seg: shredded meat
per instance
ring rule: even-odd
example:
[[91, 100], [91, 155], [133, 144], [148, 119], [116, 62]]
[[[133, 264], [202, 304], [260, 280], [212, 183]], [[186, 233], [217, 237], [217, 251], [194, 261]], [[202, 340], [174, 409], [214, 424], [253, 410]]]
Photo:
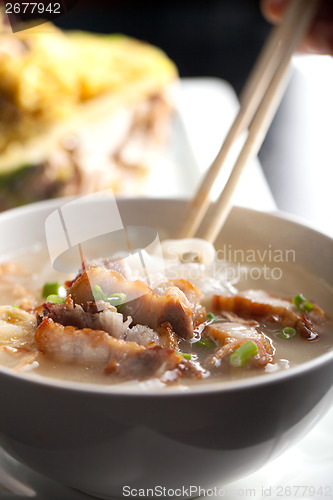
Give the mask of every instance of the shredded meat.
[[185, 295], [178, 287], [174, 286], [168, 287], [163, 295], [158, 295], [154, 293], [148, 285], [141, 281], [127, 281], [118, 272], [102, 267], [93, 267], [84, 271], [82, 275], [75, 280], [68, 289], [68, 294], [70, 294], [76, 304], [80, 304], [85, 310], [87, 302], [93, 301], [92, 289], [94, 285], [99, 285], [105, 294], [109, 295], [113, 293], [124, 293], [127, 298], [126, 303], [122, 305], [121, 312], [125, 317], [131, 317], [134, 324], [143, 324], [155, 329], [159, 327], [164, 322], [169, 322], [176, 334], [184, 338], [191, 338], [193, 335], [193, 319], [194, 307], [189, 301]]
[[[309, 340], [313, 340], [317, 338], [318, 334], [308, 314], [297, 312], [294, 309], [291, 301], [277, 299], [275, 300], [271, 297], [267, 301], [260, 301], [240, 295], [230, 296], [225, 296], [215, 295], [212, 299], [212, 307], [214, 312], [218, 314], [226, 312], [230, 312], [245, 319], [266, 320], [280, 323], [282, 327], [294, 327], [298, 333]], [[314, 309], [316, 317], [323, 318], [324, 313], [317, 305]]]
[[227, 357], [239, 347], [243, 343], [251, 340], [256, 342], [258, 346], [258, 353], [248, 365], [257, 367], [264, 366], [273, 359], [273, 349], [270, 340], [262, 333], [257, 331], [257, 329], [253, 326], [235, 322], [221, 322], [206, 327], [203, 333], [204, 336], [208, 337], [217, 342], [219, 346], [215, 353], [209, 358], [208, 363], [214, 365], [219, 364], [218, 361]]
[[263, 367], [273, 360], [273, 356], [268, 352], [262, 342], [256, 338], [251, 338], [247, 338], [239, 339], [230, 341], [217, 350], [214, 354], [208, 361], [209, 364], [217, 366], [224, 360], [228, 358], [234, 352], [243, 344], [251, 340], [257, 344], [258, 348], [258, 353], [247, 361], [246, 365], [249, 369], [249, 367], [258, 368]]
[[119, 379], [136, 379], [143, 380], [148, 378], [165, 376], [166, 372], [173, 372], [172, 380], [183, 375], [201, 378], [203, 373], [193, 363], [184, 359], [182, 355], [171, 349], [155, 346], [151, 348], [146, 348], [134, 342], [130, 342], [110, 336], [105, 331], [93, 330], [88, 328], [78, 329], [72, 326], [64, 326], [54, 322], [49, 318], [44, 318], [37, 328], [35, 335], [35, 340], [39, 350], [48, 356], [63, 362], [70, 362], [80, 364], [100, 364], [107, 373], [116, 375]]
[[162, 346], [171, 348], [176, 349], [178, 349], [179, 339], [179, 338], [175, 333], [172, 328], [171, 324], [167, 322], [165, 322], [156, 330], [159, 335], [161, 344]]

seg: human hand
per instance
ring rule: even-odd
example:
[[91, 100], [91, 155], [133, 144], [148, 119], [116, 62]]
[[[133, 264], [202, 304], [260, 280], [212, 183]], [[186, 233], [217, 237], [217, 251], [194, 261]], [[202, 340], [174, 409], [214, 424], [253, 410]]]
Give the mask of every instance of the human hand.
[[[333, 0], [322, 0], [319, 6], [318, 11], [307, 35], [303, 41], [300, 48], [301, 52], [307, 52], [319, 54], [328, 54], [333, 55]], [[282, 17], [286, 6], [288, 2], [294, 0], [261, 0], [261, 8], [264, 16], [270, 21], [274, 23], [278, 23]]]

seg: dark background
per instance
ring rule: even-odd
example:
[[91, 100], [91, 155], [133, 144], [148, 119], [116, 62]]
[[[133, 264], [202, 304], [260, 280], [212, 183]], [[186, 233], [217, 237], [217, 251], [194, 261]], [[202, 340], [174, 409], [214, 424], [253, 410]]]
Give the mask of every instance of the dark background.
[[149, 42], [162, 48], [177, 65], [181, 77], [202, 76], [213, 76], [222, 78], [230, 82], [238, 94], [241, 89], [252, 65], [270, 29], [270, 25], [262, 17], [259, 6], [259, 0], [114, 0], [108, 1], [80, 0], [78, 4], [63, 17], [56, 21], [57, 26], [67, 29], [81, 29], [106, 33], [123, 33]]

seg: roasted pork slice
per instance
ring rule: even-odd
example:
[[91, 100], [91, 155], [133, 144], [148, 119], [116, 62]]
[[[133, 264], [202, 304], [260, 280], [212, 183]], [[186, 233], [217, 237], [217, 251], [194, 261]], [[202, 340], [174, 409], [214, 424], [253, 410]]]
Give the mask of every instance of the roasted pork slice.
[[189, 281], [185, 279], [172, 279], [163, 283], [161, 287], [158, 288], [162, 291], [166, 291], [172, 286], [176, 287], [183, 292], [186, 297], [192, 306], [193, 314], [193, 323], [195, 327], [204, 322], [206, 318], [206, 311], [205, 307], [201, 305], [202, 293], [200, 289]]
[[253, 338], [257, 339], [264, 343], [268, 351], [272, 352], [271, 344], [268, 338], [261, 332], [257, 330], [254, 326], [248, 325], [242, 323], [232, 322], [222, 321], [224, 322], [209, 325], [204, 329], [203, 335], [210, 338], [215, 341], [220, 345], [223, 345], [232, 341]]
[[177, 377], [182, 375], [200, 377], [202, 372], [193, 363], [184, 359], [182, 355], [173, 350], [157, 346], [146, 348], [136, 343], [114, 338], [103, 331], [86, 328], [80, 329], [70, 326], [64, 326], [48, 318], [44, 318], [38, 327], [35, 334], [35, 340], [39, 350], [48, 356], [59, 361], [88, 365], [99, 365], [107, 373], [112, 374], [122, 379], [136, 379], [143, 380], [147, 378], [160, 378], [167, 372], [173, 372], [172, 381]]
[[75, 303], [80, 305], [85, 309], [88, 302], [94, 301], [92, 290], [94, 286], [98, 285], [106, 296], [116, 293], [121, 293], [126, 295], [126, 302], [121, 306], [121, 313], [126, 317], [131, 317], [134, 324], [139, 324], [146, 325], [153, 329], [160, 327], [165, 322], [169, 322], [176, 334], [184, 338], [191, 338], [193, 335], [193, 317], [195, 306], [191, 304], [184, 293], [176, 286], [171, 286], [166, 289], [163, 295], [156, 295], [148, 285], [141, 281], [128, 281], [121, 275], [115, 271], [101, 267], [93, 267], [84, 271], [82, 275], [75, 280], [68, 289], [68, 292], [72, 297]]
[[129, 380], [137, 379], [142, 380], [150, 378], [157, 378], [164, 382], [174, 382], [178, 379], [184, 376], [198, 379], [203, 377], [204, 371], [198, 366], [190, 361], [184, 359], [182, 355], [170, 349], [157, 346], [146, 348], [135, 356], [131, 356], [124, 358], [120, 363], [112, 359], [104, 371], [109, 374], [114, 374], [120, 378]]
[[87, 328], [95, 330], [102, 330], [115, 337], [121, 338], [125, 337], [128, 327], [131, 322], [131, 318], [127, 318], [125, 322], [123, 317], [114, 306], [106, 303], [101, 303], [100, 309], [95, 308], [94, 313], [89, 310], [85, 311], [81, 306], [74, 304], [71, 296], [67, 296], [65, 303], [50, 303], [52, 302], [43, 303], [42, 310], [42, 314], [37, 316], [39, 324], [44, 317], [50, 318], [55, 322], [62, 324], [64, 326], [72, 326], [81, 329]]
[[71, 296], [67, 296], [65, 303], [43, 303], [42, 309], [38, 315], [38, 324], [40, 324], [44, 317], [50, 318], [55, 322], [67, 326], [73, 326], [80, 329], [88, 328], [95, 330], [101, 330], [116, 338], [132, 341], [144, 346], [151, 345], [160, 345], [160, 339], [158, 334], [150, 328], [144, 325], [136, 325], [130, 328], [132, 321], [131, 317], [128, 317], [125, 322], [123, 315], [117, 312], [117, 308], [103, 301], [95, 302], [88, 302], [85, 311], [80, 305], [74, 304]]
[[312, 312], [308, 314], [298, 310], [289, 299], [280, 299], [272, 296], [265, 292], [251, 294], [251, 290], [247, 295], [222, 296], [218, 295], [213, 296], [212, 301], [212, 309], [217, 314], [228, 312], [234, 313], [241, 318], [275, 322], [284, 327], [290, 327], [295, 328], [300, 335], [309, 340], [313, 340], [317, 338], [318, 334], [312, 321], [320, 321], [324, 319], [324, 312], [315, 304]]
[[[106, 258], [102, 258], [90, 260], [85, 261], [85, 269], [92, 267], [105, 267], [106, 269], [110, 269], [117, 272], [123, 276], [127, 280], [133, 279], [133, 272], [130, 267], [126, 259], [127, 258], [107, 257]], [[82, 268], [79, 274], [81, 274], [85, 271]]]

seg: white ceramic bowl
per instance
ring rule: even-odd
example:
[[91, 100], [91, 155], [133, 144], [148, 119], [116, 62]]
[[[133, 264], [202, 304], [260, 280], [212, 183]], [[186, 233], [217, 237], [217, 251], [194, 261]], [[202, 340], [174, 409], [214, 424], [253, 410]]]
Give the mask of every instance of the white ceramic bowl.
[[[306, 433], [330, 407], [333, 397], [333, 350], [288, 370], [244, 380], [197, 386], [185, 393], [174, 387], [167, 390], [138, 391], [132, 388], [102, 387], [49, 379], [33, 380], [22, 374], [14, 374], [0, 366], [1, 411], [0, 416], [1, 445], [14, 457], [36, 470], [69, 486], [102, 498], [120, 497], [130, 489], [163, 487], [174, 490], [177, 496], [196, 496], [197, 490], [185, 490], [191, 487], [209, 488], [227, 483], [256, 470], [290, 446]], [[219, 244], [230, 244], [237, 248], [268, 247], [295, 250], [298, 264], [317, 276], [317, 282], [307, 283], [307, 291], [320, 284], [322, 279], [333, 286], [332, 254], [333, 244], [331, 239], [288, 218], [234, 207], [224, 229]], [[45, 243], [44, 224], [46, 216], [64, 201], [54, 200], [7, 212], [0, 216], [0, 255], [9, 256], [19, 248], [39, 242]], [[119, 200], [119, 207], [124, 223], [134, 225], [143, 224], [171, 231], [184, 210], [185, 202], [178, 200], [140, 200]], [[103, 199], [98, 202], [103, 209]]]

